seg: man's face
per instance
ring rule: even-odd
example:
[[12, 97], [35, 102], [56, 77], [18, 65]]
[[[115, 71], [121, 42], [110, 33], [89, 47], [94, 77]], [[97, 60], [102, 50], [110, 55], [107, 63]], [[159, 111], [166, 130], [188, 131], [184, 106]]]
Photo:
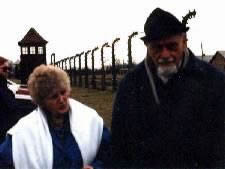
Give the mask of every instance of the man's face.
[[186, 39], [184, 34], [180, 34], [178, 35], [170, 36], [170, 37], [159, 40], [157, 40], [149, 42], [146, 44], [147, 48], [147, 57], [151, 59], [157, 68], [158, 73], [161, 73], [162, 75], [169, 76], [177, 72], [178, 66], [182, 59], [184, 54], [184, 50], [186, 49]]
[[8, 62], [4, 62], [4, 63], [0, 65], [0, 76], [4, 76], [3, 77], [7, 78], [9, 70], [9, 66]]

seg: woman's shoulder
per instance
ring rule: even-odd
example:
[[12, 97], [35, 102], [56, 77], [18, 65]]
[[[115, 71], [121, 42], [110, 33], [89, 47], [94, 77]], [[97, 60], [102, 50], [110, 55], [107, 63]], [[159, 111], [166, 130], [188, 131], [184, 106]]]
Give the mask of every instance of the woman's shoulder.
[[92, 115], [96, 115], [98, 114], [95, 109], [92, 108], [74, 99], [70, 98], [69, 101], [70, 106], [72, 110], [73, 111], [78, 110], [76, 111], [81, 111], [91, 115], [92, 113]]
[[32, 112], [25, 116], [20, 119], [8, 132], [9, 133], [12, 135], [16, 133], [18, 131], [20, 131], [20, 129], [30, 129], [34, 127], [32, 126], [36, 126], [36, 124], [38, 121], [37, 114], [39, 110], [37, 109], [33, 110]]
[[70, 97], [69, 102], [70, 106], [72, 115], [77, 119], [80, 119], [81, 121], [85, 119], [85, 121], [94, 121], [92, 120], [99, 121], [101, 124], [103, 120], [102, 117], [99, 116], [98, 112], [94, 109], [78, 101], [71, 98]]

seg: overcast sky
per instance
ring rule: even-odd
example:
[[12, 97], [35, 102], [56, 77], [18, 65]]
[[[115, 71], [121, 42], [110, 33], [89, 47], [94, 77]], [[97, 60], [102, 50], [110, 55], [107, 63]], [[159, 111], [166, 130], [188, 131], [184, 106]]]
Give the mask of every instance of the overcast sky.
[[[133, 46], [132, 51], [135, 62], [140, 62], [145, 56], [145, 48], [142, 41], [139, 39], [143, 34], [144, 23], [152, 10], [158, 7], [173, 13], [179, 20], [191, 10], [195, 9], [197, 13], [195, 18], [189, 20], [188, 25], [190, 29], [188, 33], [188, 45], [196, 55], [201, 55], [201, 41], [203, 44], [203, 50], [206, 55], [213, 55], [218, 50], [225, 50], [225, 45], [224, 41], [225, 35], [225, 27], [224, 22], [225, 12], [222, 0], [207, 1], [203, 0], [138, 0], [48, 0], [2, 0], [0, 3], [0, 14], [1, 18], [0, 35], [0, 55], [8, 58], [13, 61], [19, 60], [20, 50], [18, 43], [32, 27], [48, 42], [47, 46], [47, 61], [50, 62], [50, 55], [54, 52], [56, 55], [56, 60], [66, 57], [72, 56], [83, 51], [92, 50], [97, 46], [101, 47], [102, 44], [106, 42], [112, 43], [113, 40], [118, 37], [122, 39], [116, 45], [116, 56], [127, 62], [127, 38], [131, 33], [135, 31], [139, 32], [138, 36], [134, 37], [132, 43]], [[105, 54], [110, 61], [111, 49], [107, 47]], [[99, 49], [96, 53], [96, 57], [100, 57]]]

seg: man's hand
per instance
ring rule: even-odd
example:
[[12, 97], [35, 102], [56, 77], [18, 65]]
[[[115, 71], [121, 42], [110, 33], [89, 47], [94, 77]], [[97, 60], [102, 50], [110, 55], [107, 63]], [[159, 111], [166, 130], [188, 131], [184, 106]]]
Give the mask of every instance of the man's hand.
[[86, 165], [82, 168], [85, 169], [93, 169], [93, 167], [89, 165]]

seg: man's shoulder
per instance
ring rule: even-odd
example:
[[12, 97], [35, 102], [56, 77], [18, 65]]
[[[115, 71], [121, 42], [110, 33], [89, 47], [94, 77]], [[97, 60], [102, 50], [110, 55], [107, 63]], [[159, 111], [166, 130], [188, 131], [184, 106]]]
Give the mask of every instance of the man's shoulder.
[[141, 74], [142, 76], [145, 71], [144, 61], [143, 61], [138, 64], [132, 69], [127, 72], [124, 76], [122, 80], [123, 81], [131, 80], [134, 81], [139, 78], [140, 78]]
[[214, 66], [211, 64], [201, 60], [196, 57], [194, 57], [194, 65], [195, 69], [198, 69], [198, 72], [202, 74], [203, 76], [205, 75], [209, 77], [209, 78], [213, 78], [218, 79], [225, 80], [225, 72], [222, 71], [218, 69]]
[[207, 84], [207, 86], [211, 86], [215, 91], [215, 88], [219, 89], [220, 88], [224, 88], [225, 84], [225, 72], [223, 72], [212, 65], [211, 64], [201, 60], [195, 57], [194, 60], [192, 74], [192, 76], [196, 78], [202, 84]]

